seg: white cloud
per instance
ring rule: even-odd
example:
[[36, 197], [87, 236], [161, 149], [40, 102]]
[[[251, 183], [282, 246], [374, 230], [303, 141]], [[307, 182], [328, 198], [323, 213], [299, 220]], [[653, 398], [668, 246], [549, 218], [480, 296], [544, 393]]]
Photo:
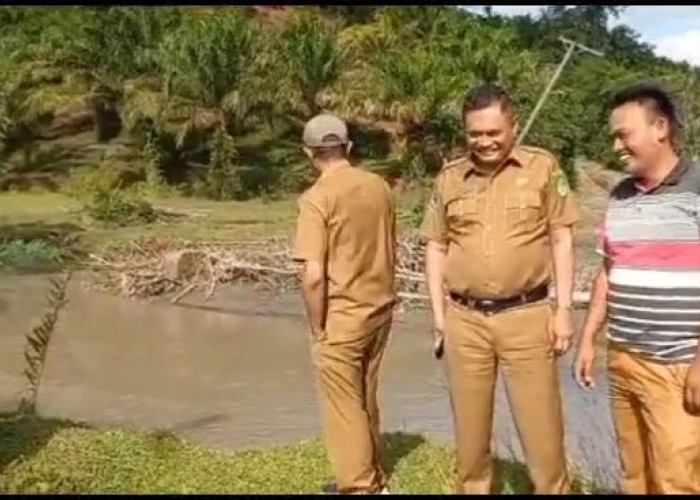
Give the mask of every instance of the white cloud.
[[[551, 5], [490, 5], [495, 15], [496, 14], [508, 16], [525, 15], [529, 14], [536, 18], [540, 16], [542, 10], [550, 6]], [[470, 6], [465, 6], [468, 10], [479, 13], [483, 13], [485, 5], [468, 5]], [[565, 7], [571, 7], [574, 5], [565, 5]]]
[[691, 29], [675, 35], [665, 36], [651, 42], [656, 48], [656, 53], [676, 61], [686, 61], [696, 66], [700, 66], [700, 29]]
[[[657, 54], [676, 61], [685, 61], [700, 67], [700, 6], [627, 6], [618, 19], [609, 18], [609, 28], [624, 24], [630, 27], [641, 35], [641, 41], [646, 42], [654, 46]], [[508, 16], [530, 14], [537, 18], [542, 8], [547, 6], [507, 5], [493, 5], [492, 8], [495, 13]], [[483, 6], [468, 5], [466, 9], [479, 13], [483, 13]]]
[[534, 16], [538, 16], [541, 10], [544, 6], [511, 5], [493, 5], [492, 8], [494, 13], [497, 14], [513, 16], [518, 15], [523, 15], [530, 14]]

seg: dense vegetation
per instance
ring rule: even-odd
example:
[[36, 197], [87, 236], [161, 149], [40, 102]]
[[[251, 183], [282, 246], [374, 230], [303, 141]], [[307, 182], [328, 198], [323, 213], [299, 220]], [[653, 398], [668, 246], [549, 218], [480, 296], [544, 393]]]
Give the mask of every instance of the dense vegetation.
[[[148, 432], [140, 429], [98, 429], [68, 421], [41, 419], [34, 416], [0, 415], [0, 494], [320, 494], [333, 476], [322, 445], [318, 440], [307, 440], [289, 445], [231, 451], [205, 447], [165, 431]], [[454, 490], [454, 450], [442, 444], [428, 441], [420, 435], [399, 433], [385, 434], [385, 466], [391, 475], [389, 487], [394, 494], [451, 494]], [[496, 460], [494, 491], [506, 494], [529, 494], [532, 490], [525, 466], [512, 460]], [[580, 471], [574, 468], [573, 491], [592, 494], [610, 493], [609, 489], [588, 480], [579, 479]]]
[[336, 112], [350, 121], [359, 156], [371, 167], [393, 177], [421, 180], [461, 147], [459, 107], [466, 88], [483, 81], [499, 81], [511, 90], [524, 122], [565, 51], [558, 37], [565, 36], [604, 52], [604, 59], [582, 53], [573, 56], [526, 140], [556, 151], [574, 181], [573, 158], [583, 157], [614, 167], [601, 104], [607, 95], [623, 83], [650, 78], [664, 82], [683, 100], [689, 151], [700, 155], [700, 71], [659, 57], [627, 26], [607, 29], [609, 17], [618, 15], [623, 7], [605, 6], [547, 7], [540, 18], [496, 16], [487, 8], [481, 16], [455, 7], [330, 6], [326, 7], [0, 7], [0, 140], [2, 159], [0, 186], [6, 190], [38, 185], [80, 194], [87, 188], [95, 206], [108, 211], [132, 202], [110, 196], [110, 190], [136, 185], [150, 194], [179, 190], [184, 194], [217, 199], [239, 199], [300, 190], [310, 180], [297, 144], [304, 121], [321, 109]]

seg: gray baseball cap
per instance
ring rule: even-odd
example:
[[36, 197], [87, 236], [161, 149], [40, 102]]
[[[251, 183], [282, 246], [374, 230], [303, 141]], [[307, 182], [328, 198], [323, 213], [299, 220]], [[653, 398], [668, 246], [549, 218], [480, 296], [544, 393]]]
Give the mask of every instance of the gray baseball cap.
[[303, 141], [306, 146], [315, 148], [330, 147], [347, 144], [349, 141], [347, 127], [344, 121], [334, 115], [328, 114], [319, 114], [307, 122], [303, 134]]

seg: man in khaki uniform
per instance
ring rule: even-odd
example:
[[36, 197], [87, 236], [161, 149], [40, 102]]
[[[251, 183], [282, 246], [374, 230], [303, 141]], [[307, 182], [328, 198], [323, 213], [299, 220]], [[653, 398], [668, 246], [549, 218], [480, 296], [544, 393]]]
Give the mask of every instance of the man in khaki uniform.
[[390, 331], [395, 294], [394, 283], [395, 251], [395, 210], [391, 189], [379, 176], [352, 166], [346, 159], [351, 147], [344, 122], [332, 115], [322, 114], [309, 121], [303, 132], [304, 150], [321, 175], [314, 185], [301, 196], [294, 258], [304, 263], [302, 288], [311, 330], [312, 352], [319, 388], [322, 426], [328, 455], [336, 476], [338, 492], [343, 493], [375, 493], [385, 490], [386, 480], [381, 464], [381, 439], [377, 399], [378, 371]]
[[[485, 85], [469, 91], [462, 109], [470, 155], [447, 164], [439, 175], [421, 229], [427, 241], [426, 272], [433, 313], [436, 354], [440, 350], [443, 334], [458, 453], [458, 492], [488, 494], [492, 488], [491, 434], [497, 366], [502, 364], [507, 390], [535, 493], [563, 493], [569, 490], [563, 444], [563, 423], [556, 358], [568, 349], [572, 331], [570, 313], [573, 283], [573, 260], [572, 227], [577, 220], [577, 211], [564, 176], [555, 158], [543, 149], [515, 146], [515, 119], [508, 95], [499, 86]], [[552, 263], [555, 271], [557, 296], [556, 309], [548, 297]]]

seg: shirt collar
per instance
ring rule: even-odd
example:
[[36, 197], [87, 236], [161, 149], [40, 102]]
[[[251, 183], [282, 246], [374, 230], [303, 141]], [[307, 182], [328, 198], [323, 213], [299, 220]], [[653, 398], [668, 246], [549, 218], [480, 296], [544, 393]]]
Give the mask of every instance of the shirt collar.
[[689, 162], [684, 158], [680, 158], [675, 166], [661, 182], [650, 188], [645, 189], [639, 178], [635, 179], [634, 185], [638, 192], [645, 193], [650, 193], [664, 186], [675, 185], [679, 182], [689, 167]]
[[[525, 166], [527, 161], [526, 154], [520, 147], [514, 146], [511, 151], [506, 158], [502, 166], [498, 169], [499, 171], [504, 168], [510, 165], [521, 167]], [[471, 156], [467, 154], [466, 161], [466, 165], [465, 176], [471, 173], [477, 169], [475, 163], [471, 160]]]
[[323, 171], [320, 177], [326, 178], [333, 175], [337, 172], [345, 169], [352, 166], [348, 160], [340, 160], [331, 167]]

